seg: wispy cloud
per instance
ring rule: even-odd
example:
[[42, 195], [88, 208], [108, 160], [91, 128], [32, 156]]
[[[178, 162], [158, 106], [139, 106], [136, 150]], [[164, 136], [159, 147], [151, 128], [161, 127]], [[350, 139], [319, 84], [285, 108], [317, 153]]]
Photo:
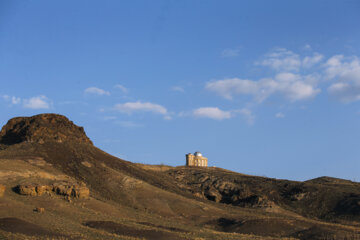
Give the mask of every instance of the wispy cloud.
[[20, 104], [22, 100], [21, 99], [20, 97], [6, 95], [2, 95], [2, 97], [5, 101], [10, 103], [11, 105], [15, 105]]
[[11, 103], [15, 105], [16, 105], [21, 103], [21, 98], [19, 97], [12, 96], [11, 99]]
[[168, 120], [172, 118], [171, 117], [167, 110], [164, 106], [157, 104], [149, 102], [144, 102], [139, 101], [135, 102], [129, 102], [121, 104], [117, 104], [114, 106], [114, 110], [124, 113], [130, 114], [138, 112], [149, 112], [163, 115], [164, 119]]
[[255, 116], [251, 110], [246, 108], [242, 108], [244, 109], [236, 110], [233, 112], [239, 113], [244, 117], [248, 124], [253, 125], [255, 122]]
[[171, 89], [172, 91], [181, 92], [181, 93], [184, 92], [184, 88], [180, 86], [173, 86]]
[[205, 88], [210, 91], [215, 93], [227, 99], [231, 99], [237, 95], [247, 95], [252, 96], [256, 103], [260, 103], [274, 95], [279, 95], [292, 102], [310, 99], [319, 94], [322, 90], [317, 86], [322, 76], [316, 71], [310, 74], [303, 74], [304, 71], [308, 72], [314, 69], [315, 65], [319, 65], [323, 60], [324, 56], [321, 54], [316, 52], [309, 56], [302, 57], [299, 55], [285, 48], [275, 48], [270, 52], [265, 54], [262, 60], [255, 63], [255, 65], [269, 67], [275, 70], [274, 76], [265, 77], [257, 80], [238, 78], [228, 78], [206, 82]]
[[193, 115], [198, 118], [208, 118], [216, 120], [222, 120], [231, 118], [231, 112], [229, 111], [224, 111], [216, 107], [203, 107], [201, 108], [196, 109], [193, 111]]
[[234, 57], [239, 56], [240, 50], [240, 48], [238, 47], [236, 48], [227, 48], [222, 51], [221, 54], [222, 57]]
[[301, 60], [298, 54], [296, 54], [293, 52], [284, 48], [275, 48], [273, 51], [265, 55], [263, 60], [257, 62], [256, 64], [259, 65], [263, 66], [267, 66], [274, 69], [278, 71], [298, 71], [301, 66]]
[[[240, 115], [244, 117], [247, 123], [251, 125], [255, 122], [255, 117], [250, 109], [245, 108], [241, 109], [231, 110], [222, 110], [217, 107], [202, 107], [196, 109], [192, 111], [191, 115], [195, 117], [196, 118], [207, 118], [220, 121], [236, 117], [236, 115]], [[185, 112], [183, 112], [182, 111], [181, 116], [187, 116], [190, 115]]]
[[324, 56], [321, 54], [315, 52], [313, 55], [314, 56], [307, 56], [303, 58], [302, 62], [302, 66], [305, 68], [310, 68], [319, 63], [323, 60]]
[[90, 94], [102, 96], [105, 95], [109, 96], [110, 94], [111, 93], [100, 88], [94, 87], [88, 87], [90, 88], [86, 88], [84, 91], [85, 94]]
[[19, 97], [6, 95], [2, 95], [1, 97], [12, 106], [13, 105], [22, 105], [23, 108], [32, 109], [48, 109], [51, 107], [52, 103], [52, 101], [44, 95], [35, 96], [30, 98], [24, 99], [23, 99]]
[[322, 61], [324, 57], [322, 54], [316, 52], [311, 56], [307, 56], [303, 57], [285, 48], [276, 48], [269, 53], [265, 55], [261, 61], [256, 62], [257, 65], [269, 67], [279, 72], [297, 72], [304, 68], [310, 68], [314, 66]]
[[279, 112], [275, 114], [275, 117], [278, 118], [283, 118], [286, 116], [281, 112]]
[[336, 55], [327, 60], [324, 66], [326, 70], [327, 78], [334, 81], [328, 88], [329, 94], [335, 98], [345, 103], [353, 102], [360, 100], [360, 61], [358, 57], [345, 58], [343, 55]]
[[118, 89], [124, 93], [125, 94], [129, 93], [128, 92], [128, 89], [122, 85], [118, 84], [117, 84], [113, 87], [117, 89]]
[[317, 76], [313, 75], [303, 76], [296, 74], [283, 72], [278, 74], [273, 78], [265, 78], [257, 81], [237, 78], [219, 80], [206, 83], [205, 89], [214, 92], [227, 99], [231, 99], [235, 95], [252, 95], [257, 102], [262, 102], [272, 95], [279, 94], [292, 101], [304, 100], [316, 96], [321, 90], [316, 87], [316, 82]]
[[23, 102], [23, 106], [24, 108], [33, 109], [49, 109], [51, 104], [51, 102], [46, 96], [42, 95], [34, 97], [28, 99], [24, 99]]

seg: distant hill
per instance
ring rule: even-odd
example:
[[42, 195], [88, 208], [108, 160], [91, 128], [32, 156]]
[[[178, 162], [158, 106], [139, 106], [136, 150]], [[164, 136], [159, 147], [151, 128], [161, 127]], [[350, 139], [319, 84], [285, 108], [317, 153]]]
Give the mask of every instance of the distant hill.
[[82, 127], [77, 126], [64, 116], [53, 114], [41, 114], [31, 117], [20, 117], [9, 120], [0, 133], [0, 239], [161, 239], [291, 239], [311, 240], [330, 239], [338, 240], [351, 239], [360, 239], [360, 184], [346, 180], [324, 177], [302, 182], [282, 180], [246, 175], [219, 168], [185, 167], [175, 167], [137, 164], [117, 158], [106, 153], [94, 146]]

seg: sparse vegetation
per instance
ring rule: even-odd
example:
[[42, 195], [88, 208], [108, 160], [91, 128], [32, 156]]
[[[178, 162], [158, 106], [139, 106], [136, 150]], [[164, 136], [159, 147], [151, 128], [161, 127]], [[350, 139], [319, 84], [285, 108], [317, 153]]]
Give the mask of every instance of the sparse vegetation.
[[[136, 164], [116, 158], [81, 140], [88, 137], [79, 135], [75, 140], [62, 136], [67, 141], [57, 141], [50, 137], [44, 142], [16, 141], [0, 151], [0, 181], [6, 189], [0, 200], [0, 239], [164, 239], [176, 239], [249, 240], [358, 240], [360, 235], [359, 202], [359, 183], [331, 178], [320, 178], [304, 182], [297, 182], [245, 175], [218, 168], [180, 167], [172, 167], [164, 165], [154, 165]], [[53, 187], [45, 188], [56, 181], [67, 182], [84, 182], [91, 193], [89, 198], [80, 198], [64, 199], [64, 194], [53, 194]], [[31, 186], [26, 189], [35, 194], [20, 195], [17, 186]], [[55, 129], [66, 128], [73, 123], [65, 123]], [[7, 126], [2, 134], [8, 136], [7, 131], [11, 131], [11, 126]], [[68, 187], [63, 187], [62, 193], [69, 191], [69, 196], [73, 196]], [[32, 126], [33, 130], [24, 134], [40, 133]], [[45, 122], [43, 127], [51, 128], [51, 124]], [[43, 131], [51, 135], [57, 131]], [[34, 139], [26, 136], [21, 135], [23, 139]], [[28, 125], [32, 121], [25, 121]], [[69, 131], [60, 129], [64, 133]]]

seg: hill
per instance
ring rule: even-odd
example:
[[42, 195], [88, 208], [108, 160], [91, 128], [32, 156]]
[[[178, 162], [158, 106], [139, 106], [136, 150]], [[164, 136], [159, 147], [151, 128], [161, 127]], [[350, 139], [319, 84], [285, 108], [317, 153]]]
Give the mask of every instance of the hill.
[[95, 147], [82, 128], [77, 126], [64, 116], [53, 114], [43, 114], [30, 117], [22, 117], [11, 119], [0, 131], [0, 239], [173, 239], [332, 239], [360, 239], [360, 183], [326, 177], [302, 182], [298, 182], [245, 175], [217, 168], [154, 166], [133, 163], [112, 156]]

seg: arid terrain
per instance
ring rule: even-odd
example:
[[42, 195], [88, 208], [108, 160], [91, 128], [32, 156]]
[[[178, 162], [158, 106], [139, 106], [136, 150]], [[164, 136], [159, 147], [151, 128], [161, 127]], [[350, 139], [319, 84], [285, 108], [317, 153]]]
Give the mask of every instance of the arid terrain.
[[30, 117], [22, 117], [11, 119], [0, 131], [0, 239], [102, 239], [199, 240], [204, 239], [245, 240], [266, 239], [331, 240], [360, 240], [360, 183], [328, 177], [322, 177], [302, 182], [283, 180], [246, 175], [215, 167], [174, 167], [162, 165], [146, 165], [129, 162], [110, 155], [95, 147], [90, 139], [86, 136], [85, 131], [63, 116], [54, 114], [43, 114]]

